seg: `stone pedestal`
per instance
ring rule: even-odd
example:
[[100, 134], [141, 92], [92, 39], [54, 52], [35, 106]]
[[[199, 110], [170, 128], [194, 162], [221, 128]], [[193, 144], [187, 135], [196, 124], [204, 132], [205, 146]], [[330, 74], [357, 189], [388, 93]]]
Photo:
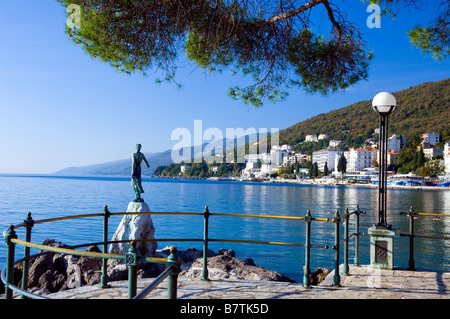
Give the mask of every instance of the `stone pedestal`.
[[[151, 215], [125, 215], [122, 219], [112, 238], [112, 241], [120, 240], [149, 239], [154, 239], [154, 235], [155, 229], [152, 220]], [[140, 255], [145, 256], [149, 256], [154, 254], [157, 248], [157, 242], [138, 242], [136, 247]], [[129, 242], [124, 243], [115, 243], [110, 245], [109, 253], [123, 255], [127, 253], [130, 246]], [[148, 205], [144, 202], [135, 202], [133, 201], [128, 204], [127, 212], [150, 212]]]
[[394, 241], [395, 231], [384, 227], [374, 226], [368, 229], [368, 233], [370, 237], [370, 265], [382, 269], [393, 269], [394, 265]]

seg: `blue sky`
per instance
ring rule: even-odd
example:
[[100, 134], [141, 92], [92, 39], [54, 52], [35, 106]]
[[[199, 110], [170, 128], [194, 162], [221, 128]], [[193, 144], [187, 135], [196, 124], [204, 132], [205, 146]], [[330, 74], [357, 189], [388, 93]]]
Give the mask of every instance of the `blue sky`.
[[269, 103], [260, 108], [242, 105], [231, 100], [226, 94], [229, 87], [240, 83], [240, 79], [226, 73], [210, 76], [189, 66], [180, 71], [177, 78], [185, 86], [180, 90], [169, 84], [156, 85], [153, 76], [145, 78], [138, 74], [128, 76], [117, 72], [109, 66], [88, 56], [81, 48], [74, 45], [64, 33], [65, 10], [54, 0], [15, 0], [2, 3], [0, 20], [0, 173], [51, 173], [70, 166], [81, 166], [128, 158], [134, 150], [134, 144], [141, 143], [143, 152], [157, 152], [169, 149], [179, 141], [171, 139], [171, 133], [180, 126], [194, 132], [194, 120], [202, 120], [203, 129], [217, 127], [225, 134], [226, 128], [276, 128], [283, 129], [313, 116], [363, 100], [370, 100], [380, 91], [393, 92], [426, 82], [446, 79], [450, 74], [450, 59], [438, 63], [412, 46], [406, 36], [406, 30], [414, 25], [428, 20], [434, 11], [432, 1], [427, 11], [403, 10], [395, 20], [382, 16], [380, 29], [367, 28], [366, 19], [371, 14], [366, 12], [367, 4], [357, 0], [344, 2], [349, 20], [358, 24], [365, 40], [376, 56], [370, 68], [369, 79], [344, 92], [327, 96], [305, 94], [300, 90], [291, 91], [287, 101], [276, 104]]

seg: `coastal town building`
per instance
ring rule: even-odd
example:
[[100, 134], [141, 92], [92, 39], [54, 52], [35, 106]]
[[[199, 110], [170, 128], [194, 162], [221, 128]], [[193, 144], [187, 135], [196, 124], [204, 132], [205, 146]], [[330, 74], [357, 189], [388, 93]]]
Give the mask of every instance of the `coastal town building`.
[[335, 140], [331, 140], [329, 143], [329, 147], [337, 147], [341, 145], [343, 145], [345, 144], [341, 141]]
[[[361, 148], [354, 148], [344, 151], [337, 147], [345, 144], [337, 140], [331, 140], [329, 144], [328, 148], [312, 152], [312, 156], [293, 152], [293, 145], [273, 145], [269, 153], [257, 154], [250, 154], [245, 156], [246, 167], [241, 172], [241, 177], [246, 178], [266, 178], [271, 174], [275, 173], [283, 167], [293, 166], [296, 162], [301, 166], [307, 162], [317, 163], [319, 171], [323, 172], [326, 164], [329, 172], [335, 172], [332, 174], [337, 174], [337, 168], [340, 157], [344, 155], [347, 161], [346, 176], [358, 176], [358, 178], [372, 176], [377, 174], [377, 167], [374, 167], [379, 160], [379, 151], [373, 138], [368, 138]], [[388, 140], [388, 147], [387, 162], [388, 166], [396, 165], [400, 149], [406, 145], [405, 136], [393, 134]], [[450, 176], [450, 142], [444, 143], [444, 149], [433, 147], [422, 148], [426, 157], [431, 158], [437, 154], [442, 154], [446, 174]], [[421, 148], [425, 145], [429, 145], [439, 142], [440, 138], [439, 134], [433, 133], [425, 133], [423, 137]], [[320, 139], [327, 138], [328, 134], [320, 134], [319, 138], [315, 135], [307, 135], [305, 141], [313, 141], [317, 142]], [[185, 164], [181, 169], [183, 171], [191, 167]]]
[[285, 151], [277, 150], [272, 149], [270, 154], [271, 158], [271, 161], [276, 165], [281, 165], [283, 162], [283, 158], [289, 155], [289, 152]]
[[447, 175], [450, 175], [450, 142], [448, 142], [444, 144], [444, 155], [443, 153], [444, 158], [445, 172]]
[[271, 152], [287, 152], [291, 151], [293, 147], [292, 145], [284, 144], [282, 145], [273, 145], [271, 148]]
[[297, 161], [300, 165], [300, 166], [304, 163], [308, 161], [308, 157], [309, 156], [298, 153], [294, 154], [291, 154], [287, 156], [286, 155], [283, 159], [282, 167], [286, 167], [290, 165], [294, 165]]
[[397, 135], [396, 136], [395, 134], [388, 138], [387, 145], [387, 147], [388, 151], [399, 152], [402, 147], [406, 145], [406, 140], [405, 136]]
[[211, 166], [210, 169], [213, 174], [216, 174], [218, 170], [219, 167], [217, 166]]
[[[387, 157], [387, 165], [395, 165], [397, 162], [398, 157], [399, 153], [397, 152], [388, 152]], [[377, 160], [378, 158], [378, 151], [377, 153]]]
[[440, 139], [440, 135], [436, 133], [426, 133], [422, 135], [422, 138], [423, 142], [428, 142], [430, 145], [435, 146], [438, 142], [439, 144]]
[[275, 172], [285, 163], [291, 162], [295, 164], [295, 154], [292, 154], [292, 145], [285, 144], [280, 146], [278, 145], [273, 145], [269, 153], [255, 154], [251, 154], [245, 155], [246, 166], [241, 172], [241, 177], [244, 178], [254, 177], [259, 178], [264, 178], [271, 174]]
[[374, 153], [372, 149], [367, 149], [363, 148], [353, 149], [353, 148], [348, 151], [344, 151], [344, 155], [347, 161], [347, 172], [357, 171], [361, 171], [367, 168], [372, 166], [372, 157], [373, 153]]
[[439, 148], [424, 148], [423, 150], [425, 157], [429, 158], [427, 159], [432, 159], [433, 157], [434, 156], [438, 154], [444, 155], [444, 150]]
[[313, 134], [315, 135], [306, 135], [305, 138], [305, 142], [317, 142], [318, 140], [317, 135]]
[[185, 171], [190, 169], [191, 167], [190, 165], [186, 164], [185, 165], [181, 165], [180, 168], [181, 173], [184, 173]]
[[339, 159], [342, 154], [343, 151], [339, 149], [330, 147], [329, 148], [313, 152], [312, 161], [313, 163], [317, 163], [318, 169], [323, 172], [325, 167], [325, 163], [327, 163], [328, 169], [330, 171], [335, 170], [336, 167], [337, 169], [337, 164]]

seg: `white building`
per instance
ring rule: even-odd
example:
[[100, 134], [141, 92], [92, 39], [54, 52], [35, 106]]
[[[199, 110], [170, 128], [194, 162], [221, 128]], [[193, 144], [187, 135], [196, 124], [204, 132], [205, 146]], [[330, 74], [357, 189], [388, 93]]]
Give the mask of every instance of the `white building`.
[[395, 134], [388, 138], [387, 143], [387, 147], [388, 151], [399, 152], [402, 147], [405, 146], [406, 142], [406, 140], [405, 136], [395, 135]]
[[359, 148], [357, 149], [351, 149], [348, 151], [344, 152], [344, 155], [347, 161], [347, 170], [348, 172], [357, 171], [361, 171], [365, 168], [371, 167], [372, 165], [372, 157], [374, 152], [372, 150], [368, 149]]
[[290, 165], [294, 165], [297, 161], [300, 165], [302, 164], [308, 161], [308, 157], [309, 156], [298, 153], [296, 154], [291, 154], [284, 157], [283, 158], [282, 166], [285, 167], [289, 166]]
[[282, 151], [289, 151], [294, 147], [291, 145], [285, 144], [281, 146], [280, 149]]
[[423, 142], [427, 142], [428, 143], [432, 146], [435, 146], [438, 142], [439, 144], [440, 136], [440, 135], [436, 133], [426, 133], [422, 135]]
[[315, 135], [306, 135], [305, 138], [305, 142], [317, 142], [318, 140], [317, 135], [313, 134]]
[[289, 156], [285, 156], [283, 159], [282, 166], [284, 167], [288, 167], [286, 166], [291, 165], [295, 164], [296, 160], [296, 156], [294, 155], [287, 155]]
[[190, 165], [186, 164], [185, 165], [181, 165], [180, 168], [181, 173], [184, 173], [185, 171], [190, 169], [191, 167]]
[[448, 175], [450, 175], [450, 142], [446, 142], [444, 146], [444, 155], [445, 173]]
[[328, 169], [330, 171], [334, 170], [340, 157], [342, 154], [342, 150], [341, 150], [334, 148], [328, 148], [326, 149], [325, 149], [313, 152], [312, 163], [316, 162], [320, 171], [324, 171], [325, 163], [327, 163]]
[[321, 134], [318, 136], [318, 140], [326, 139], [328, 136], [328, 134]]
[[272, 158], [272, 162], [277, 165], [281, 165], [283, 162], [283, 158], [289, 155], [289, 153], [284, 151], [272, 151], [271, 154]]
[[424, 154], [428, 159], [432, 159], [433, 156], [437, 154], [444, 154], [444, 150], [443, 149], [435, 148], [424, 148], [423, 150]]
[[[253, 176], [258, 177], [265, 177], [279, 169], [279, 165], [283, 162], [283, 158], [287, 156], [288, 152], [279, 150], [281, 149], [278, 145], [274, 147], [273, 146], [270, 153], [256, 154], [251, 154], [245, 155], [246, 166], [241, 173], [241, 177], [245, 178]], [[258, 168], [258, 160], [261, 166]]]
[[345, 144], [341, 141], [336, 140], [332, 140], [329, 142], [329, 146], [332, 147], [338, 147], [339, 145], [343, 145]]

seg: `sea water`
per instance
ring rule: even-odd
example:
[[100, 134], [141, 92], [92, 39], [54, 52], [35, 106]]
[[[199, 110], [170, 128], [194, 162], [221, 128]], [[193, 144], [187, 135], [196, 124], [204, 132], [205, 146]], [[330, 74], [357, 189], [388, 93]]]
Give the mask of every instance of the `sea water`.
[[[142, 196], [153, 212], [203, 212], [206, 205], [211, 213], [221, 213], [286, 216], [305, 216], [307, 210], [311, 211], [312, 217], [329, 218], [329, 222], [313, 221], [311, 228], [311, 245], [329, 246], [329, 249], [311, 248], [311, 270], [320, 267], [334, 268], [334, 258], [335, 224], [330, 221], [336, 211], [355, 210], [357, 206], [367, 214], [360, 214], [360, 264], [369, 264], [369, 240], [367, 229], [377, 222], [378, 192], [376, 188], [349, 186], [331, 186], [246, 182], [170, 179], [143, 177], [143, 185], [145, 192]], [[29, 211], [35, 221], [51, 218], [76, 215], [101, 213], [106, 204], [110, 212], [125, 212], [129, 203], [135, 196], [128, 176], [108, 177], [90, 176], [84, 177], [0, 175], [0, 228], [2, 232], [11, 224], [17, 225], [23, 222]], [[394, 263], [396, 267], [407, 267], [409, 256], [409, 239], [399, 234], [409, 232], [408, 218], [399, 212], [407, 212], [412, 205], [416, 212], [450, 214], [450, 191], [388, 189], [387, 221], [396, 229]], [[305, 224], [304, 220], [293, 220], [210, 216], [209, 221], [209, 239], [233, 239], [293, 243], [305, 243]], [[209, 248], [216, 251], [221, 248], [234, 249], [238, 258], [252, 258], [257, 265], [279, 272], [297, 281], [302, 282], [305, 255], [303, 247], [225, 242], [209, 242]], [[73, 245], [102, 241], [103, 220], [101, 216], [36, 224], [32, 231], [32, 242], [41, 243], [45, 238], [54, 239], [63, 243]], [[169, 215], [151, 215], [155, 226], [155, 239], [179, 238], [203, 239], [203, 216]], [[416, 238], [415, 243], [415, 260], [417, 268], [438, 269], [450, 271], [450, 240]], [[450, 217], [424, 217], [415, 220], [416, 230], [418, 234], [450, 237]], [[191, 247], [202, 250], [202, 242], [158, 242], [158, 249], [171, 244], [180, 249]], [[112, 216], [109, 220], [109, 237], [110, 239], [123, 216]], [[3, 242], [0, 246], [0, 268], [5, 267], [6, 246]], [[349, 263], [353, 263], [354, 252], [353, 237], [350, 241]], [[16, 259], [23, 257], [23, 247], [17, 245]], [[23, 227], [16, 230], [20, 239], [24, 239]], [[354, 232], [354, 215], [350, 221], [350, 233]], [[344, 263], [342, 246], [340, 263]], [[341, 240], [343, 235], [343, 228], [341, 223]]]

